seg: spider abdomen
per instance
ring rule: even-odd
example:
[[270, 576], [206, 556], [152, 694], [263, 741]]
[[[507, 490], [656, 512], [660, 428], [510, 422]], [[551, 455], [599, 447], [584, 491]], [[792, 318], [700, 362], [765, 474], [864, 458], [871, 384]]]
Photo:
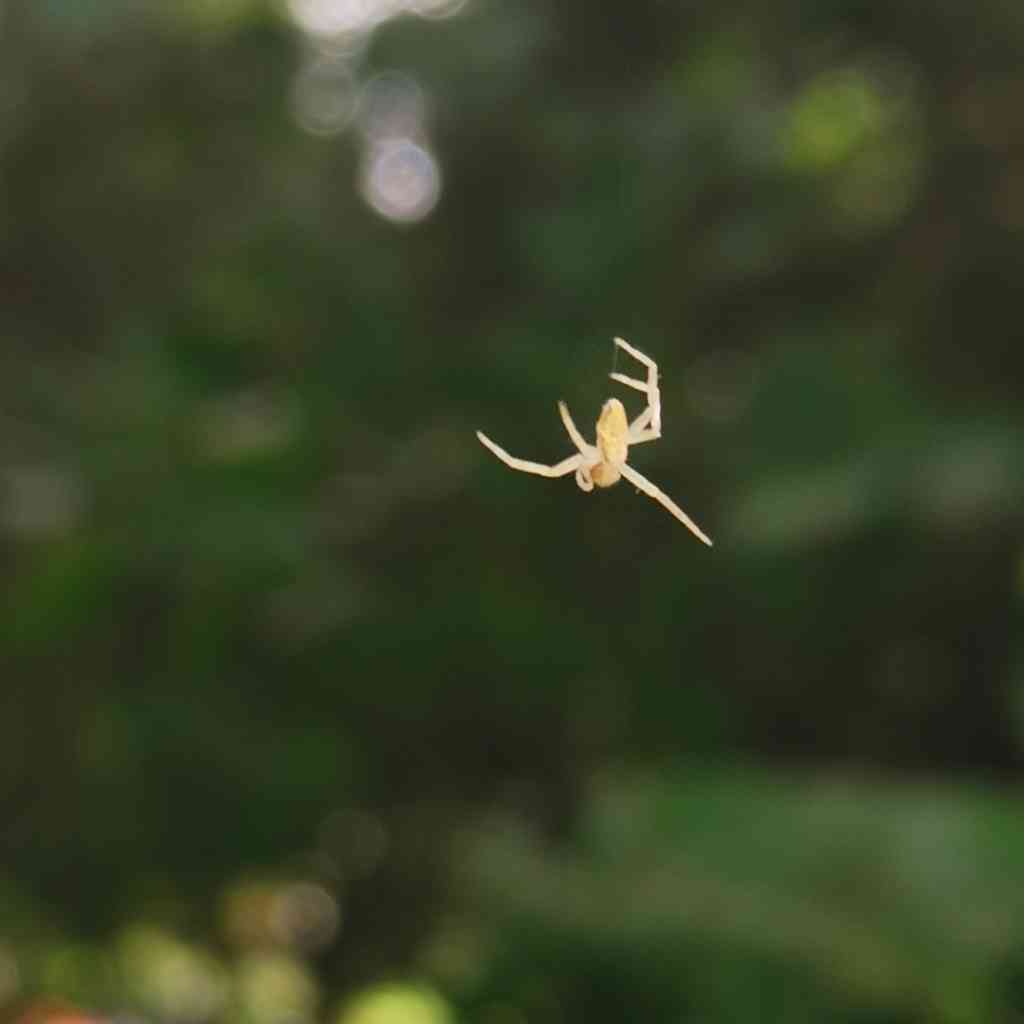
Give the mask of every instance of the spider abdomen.
[[[596, 425], [597, 445], [605, 463], [611, 463], [612, 467], [623, 464], [627, 458], [629, 425], [623, 404], [617, 399], [612, 398], [605, 402]], [[607, 486], [616, 481], [619, 475], [616, 469], [615, 477], [603, 486]]]
[[591, 468], [590, 473], [591, 478], [594, 484], [599, 487], [610, 487], [619, 481], [621, 477], [621, 473], [615, 464], [608, 462], [600, 462]]

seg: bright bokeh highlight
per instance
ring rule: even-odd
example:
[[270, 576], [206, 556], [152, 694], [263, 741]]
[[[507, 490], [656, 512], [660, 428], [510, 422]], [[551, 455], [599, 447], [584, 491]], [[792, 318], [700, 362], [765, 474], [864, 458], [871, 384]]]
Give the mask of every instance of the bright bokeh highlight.
[[437, 162], [428, 150], [409, 139], [392, 139], [373, 146], [364, 165], [360, 192], [372, 208], [389, 220], [402, 223], [414, 223], [428, 216], [440, 198], [441, 176]]
[[455, 1017], [447, 1001], [433, 989], [416, 985], [396, 984], [372, 988], [358, 996], [344, 1007], [336, 1020], [336, 1024], [455, 1024]]

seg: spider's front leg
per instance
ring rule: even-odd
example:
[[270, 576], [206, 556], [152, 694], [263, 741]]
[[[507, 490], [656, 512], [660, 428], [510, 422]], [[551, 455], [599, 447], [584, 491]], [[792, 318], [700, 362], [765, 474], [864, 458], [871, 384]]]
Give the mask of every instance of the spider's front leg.
[[586, 464], [582, 464], [576, 469], [575, 479], [578, 486], [583, 492], [591, 492], [594, 488], [594, 484], [590, 468]]
[[579, 452], [580, 464], [576, 470], [575, 479], [578, 486], [584, 492], [593, 491], [594, 483], [591, 470], [601, 459], [600, 453], [596, 447], [586, 442], [576, 426], [564, 401], [558, 401], [559, 412], [566, 430]]
[[583, 462], [583, 457], [579, 454], [571, 456], [554, 465], [542, 464], [512, 456], [479, 430], [475, 433], [479, 441], [504, 463], [512, 469], [550, 478], [561, 477], [577, 470]]
[[648, 407], [630, 424], [630, 443], [640, 443], [661, 438], [661, 406], [657, 364], [652, 359], [630, 345], [623, 339], [616, 337], [614, 343], [647, 367], [647, 378], [646, 383], [623, 374], [613, 372], [609, 375], [613, 380], [642, 392], [647, 395]]
[[572, 419], [566, 403], [560, 400], [558, 404], [558, 410], [569, 437], [584, 458], [593, 458], [596, 454], [596, 448], [585, 441]]

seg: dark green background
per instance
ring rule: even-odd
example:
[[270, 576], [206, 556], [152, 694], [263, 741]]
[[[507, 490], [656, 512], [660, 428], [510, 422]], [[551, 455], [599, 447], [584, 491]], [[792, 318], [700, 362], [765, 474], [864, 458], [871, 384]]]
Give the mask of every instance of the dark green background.
[[[8, 0], [0, 9], [0, 1008], [54, 999], [163, 1024], [383, 1024], [621, 1022], [1013, 1022], [1024, 1018], [1024, 348], [1020, 332], [1024, 226], [1024, 6], [1016, 0], [724, 0], [473, 0], [452, 18], [385, 18], [356, 56], [339, 56], [280, 7], [253, 0]], [[616, 333], [656, 358], [663, 372], [664, 436], [633, 459], [716, 539], [709, 550], [629, 485], [597, 493], [508, 471], [475, 441], [478, 427], [519, 456], [553, 462], [571, 452], [554, 406], [564, 396], [587, 435], [610, 383]], [[421, 107], [402, 128], [436, 157], [443, 193], [429, 217], [408, 225], [378, 215], [360, 193], [376, 108], [364, 101], [341, 132], [304, 130], [302, 82], [325, 72], [353, 97], [419, 83]]]

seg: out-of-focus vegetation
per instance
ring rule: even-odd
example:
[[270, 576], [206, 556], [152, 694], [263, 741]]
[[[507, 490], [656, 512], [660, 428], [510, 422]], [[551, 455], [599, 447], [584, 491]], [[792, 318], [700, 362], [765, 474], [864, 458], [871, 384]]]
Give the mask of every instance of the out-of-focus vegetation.
[[[121, 1015], [156, 1024], [560, 1024], [571, 1021], [1013, 1022], [1024, 1018], [1024, 821], [1019, 794], [1024, 736], [1024, 351], [1018, 326], [1024, 238], [1024, 11], [1018, 0], [918, 5], [867, 0], [723, 3], [454, 0], [0, 0], [0, 581], [0, 1015], [38, 1022]], [[598, 494], [508, 471], [475, 442], [478, 427], [519, 456], [553, 462], [570, 452], [553, 403], [564, 396], [585, 429], [609, 393], [615, 333], [657, 358], [663, 373], [665, 436], [633, 460], [714, 536], [712, 551], [627, 485]]]

